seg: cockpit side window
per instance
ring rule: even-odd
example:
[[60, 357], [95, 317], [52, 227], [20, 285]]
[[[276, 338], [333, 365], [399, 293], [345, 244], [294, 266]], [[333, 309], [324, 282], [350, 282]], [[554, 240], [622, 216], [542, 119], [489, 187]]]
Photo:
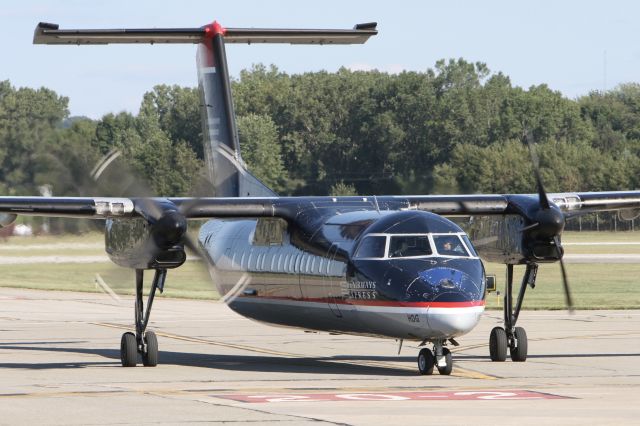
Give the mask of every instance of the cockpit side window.
[[469, 252], [471, 252], [471, 255], [475, 257], [478, 257], [478, 255], [476, 251], [468, 237], [468, 236], [465, 235], [461, 237], [463, 238], [463, 239]]
[[438, 254], [446, 256], [456, 256], [465, 257], [469, 256], [469, 255], [458, 235], [434, 235], [433, 238]]
[[358, 258], [384, 258], [385, 254], [386, 244], [386, 236], [366, 236], [363, 240], [357, 250], [355, 257]]
[[391, 236], [389, 251], [389, 258], [406, 257], [428, 256], [432, 254], [431, 247], [427, 235], [418, 235], [416, 236]]

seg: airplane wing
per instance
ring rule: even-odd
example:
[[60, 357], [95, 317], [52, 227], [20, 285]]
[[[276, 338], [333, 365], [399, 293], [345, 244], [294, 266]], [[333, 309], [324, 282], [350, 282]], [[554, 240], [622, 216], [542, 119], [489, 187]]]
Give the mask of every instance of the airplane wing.
[[12, 197], [0, 196], [0, 213], [16, 215], [62, 217], [95, 219], [116, 218], [129, 218], [145, 216], [144, 210], [148, 210], [150, 205], [170, 204], [185, 211], [187, 218], [240, 217], [250, 217], [275, 216], [275, 202], [279, 198], [266, 198], [262, 199], [246, 198], [176, 198], [172, 199], [160, 198], [89, 197], [52, 197], [28, 196]]
[[[445, 216], [496, 215], [519, 213], [513, 207], [517, 199], [528, 198], [532, 200], [538, 200], [538, 194], [511, 194], [493, 195], [477, 194], [479, 195], [405, 196], [398, 196], [397, 199], [406, 199], [411, 208], [428, 211]], [[550, 201], [554, 204], [569, 217], [596, 212], [622, 210], [626, 211], [637, 210], [640, 215], [640, 191], [611, 191], [609, 192], [583, 192], [551, 193], [547, 194]]]
[[6, 197], [0, 197], [0, 213], [21, 215], [38, 216], [65, 217], [90, 218], [125, 217], [130, 217], [135, 216], [134, 205], [132, 200], [128, 198], [120, 198], [98, 197], [93, 198], [85, 197], [40, 197], [36, 196]]
[[[411, 209], [427, 211], [445, 216], [499, 215], [520, 213], [514, 207], [515, 201], [525, 199], [537, 200], [537, 194], [478, 194], [472, 195], [381, 196], [316, 197], [214, 198], [146, 198], [98, 197], [0, 197], [0, 213], [36, 216], [91, 218], [97, 219], [139, 217], [145, 204], [151, 200], [156, 203], [172, 203], [189, 219], [197, 219], [235, 217], [276, 217], [291, 218], [295, 213], [295, 207], [305, 204], [317, 208], [336, 206], [370, 209], [378, 208], [382, 210]], [[640, 191], [613, 191], [602, 192], [549, 193], [549, 199], [567, 215], [572, 216], [595, 212], [620, 210], [640, 212]]]

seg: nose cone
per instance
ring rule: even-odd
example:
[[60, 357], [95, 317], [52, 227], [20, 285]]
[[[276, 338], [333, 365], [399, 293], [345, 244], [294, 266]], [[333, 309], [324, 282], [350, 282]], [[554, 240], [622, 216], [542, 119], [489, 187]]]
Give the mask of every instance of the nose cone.
[[431, 302], [427, 311], [427, 323], [435, 338], [449, 338], [463, 335], [469, 332], [477, 325], [484, 310], [484, 282], [481, 270], [460, 265], [448, 265], [428, 269], [420, 273], [420, 277], [424, 284], [424, 288], [429, 291], [424, 293], [422, 297], [428, 296]]
[[470, 302], [465, 305], [452, 303], [447, 305], [443, 304], [441, 306], [435, 305], [428, 308], [427, 315], [428, 327], [438, 335], [433, 337], [449, 338], [463, 335], [471, 331], [478, 323], [484, 310], [484, 301], [478, 301], [476, 302]]

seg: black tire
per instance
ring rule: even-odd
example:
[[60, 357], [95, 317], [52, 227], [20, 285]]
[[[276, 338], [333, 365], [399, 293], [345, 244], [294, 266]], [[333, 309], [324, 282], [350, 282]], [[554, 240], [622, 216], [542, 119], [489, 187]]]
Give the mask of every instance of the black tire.
[[146, 352], [142, 354], [142, 359], [144, 367], [153, 367], [157, 366], [158, 362], [158, 343], [156, 335], [153, 331], [147, 331], [144, 338], [145, 340], [145, 346]]
[[123, 367], [135, 367], [137, 364], [137, 343], [135, 335], [131, 332], [127, 332], [122, 335], [120, 353], [121, 351], [121, 363]]
[[424, 348], [419, 352], [418, 359], [418, 369], [421, 375], [431, 375], [433, 372], [435, 363], [435, 359], [433, 353], [428, 348]]
[[443, 348], [443, 355], [445, 358], [446, 362], [446, 366], [442, 367], [441, 368], [438, 364], [437, 367], [440, 375], [450, 375], [452, 372], [453, 365], [452, 360], [452, 355], [449, 349], [447, 348]]
[[526, 332], [524, 328], [520, 327], [515, 327], [514, 332], [514, 344], [510, 348], [510, 354], [512, 361], [517, 362], [525, 362], [527, 358], [528, 348], [528, 341]]
[[489, 342], [490, 357], [493, 362], [505, 362], [507, 355], [507, 339], [505, 330], [501, 327], [495, 327], [491, 330]]

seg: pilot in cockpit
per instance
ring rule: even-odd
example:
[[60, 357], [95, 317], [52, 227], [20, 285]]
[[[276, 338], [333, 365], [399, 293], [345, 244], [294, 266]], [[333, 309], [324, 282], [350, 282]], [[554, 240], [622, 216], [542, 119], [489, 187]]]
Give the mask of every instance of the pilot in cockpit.
[[465, 251], [461, 244], [460, 240], [458, 238], [452, 239], [446, 238], [448, 239], [441, 239], [436, 242], [442, 243], [437, 246], [438, 254], [445, 255], [450, 255], [457, 256], [464, 255]]
[[406, 240], [402, 240], [398, 245], [393, 253], [391, 257], [402, 257], [407, 255], [408, 248], [409, 248], [408, 244]]

